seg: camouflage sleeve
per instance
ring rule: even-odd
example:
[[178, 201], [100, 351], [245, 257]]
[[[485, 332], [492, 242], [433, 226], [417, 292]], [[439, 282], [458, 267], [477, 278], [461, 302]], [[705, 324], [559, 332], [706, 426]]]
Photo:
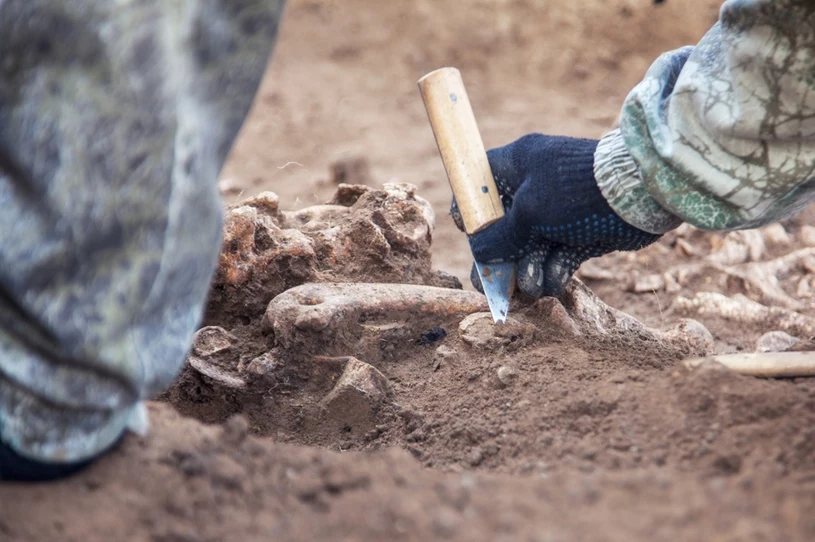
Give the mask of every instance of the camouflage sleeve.
[[811, 0], [728, 0], [722, 7], [719, 21], [696, 46], [663, 55], [653, 65], [642, 82], [628, 95], [622, 111], [620, 128], [604, 136], [595, 155], [595, 173], [600, 187], [612, 207], [628, 222], [654, 234], [664, 232], [685, 221], [703, 229], [720, 230], [741, 229], [761, 226], [797, 212], [815, 196], [815, 3]]
[[200, 318], [219, 250], [222, 211], [215, 180], [249, 108], [265, 68], [281, 13], [283, 0], [0, 0], [0, 257], [0, 439], [25, 456], [44, 461], [76, 461], [93, 456], [114, 442], [141, 413], [140, 402], [162, 390], [178, 373]]

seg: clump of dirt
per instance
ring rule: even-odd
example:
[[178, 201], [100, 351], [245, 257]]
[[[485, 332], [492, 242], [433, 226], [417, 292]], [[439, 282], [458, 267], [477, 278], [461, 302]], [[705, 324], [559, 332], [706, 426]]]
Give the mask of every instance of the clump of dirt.
[[[358, 355], [387, 349], [383, 341], [410, 341], [440, 316], [437, 303], [409, 284], [448, 289], [447, 314], [457, 314], [485, 307], [483, 298], [472, 292], [463, 292], [457, 278], [431, 268], [431, 242], [436, 218], [428, 203], [416, 195], [414, 186], [406, 184], [386, 184], [380, 188], [341, 184], [329, 203], [289, 212], [280, 210], [276, 194], [265, 192], [229, 208], [226, 213], [223, 246], [205, 317], [206, 327], [198, 332], [188, 364], [175, 386], [165, 394], [186, 413], [198, 412], [202, 420], [221, 421], [240, 408], [234, 390], [276, 390], [282, 392], [311, 380], [322, 389], [325, 379], [337, 378], [343, 365], [328, 361], [314, 362], [314, 355]], [[411, 307], [425, 304], [429, 319], [411, 318], [411, 326], [399, 325], [406, 318], [403, 297], [413, 295]], [[369, 350], [349, 347], [348, 340], [366, 341]], [[316, 283], [331, 283], [330, 291], [317, 291]], [[374, 321], [388, 319], [393, 325], [383, 327]], [[324, 347], [338, 342], [346, 350]], [[362, 282], [362, 286], [340, 285], [350, 281]], [[310, 290], [294, 288], [311, 282]]]
[[432, 270], [430, 249], [436, 217], [429, 203], [415, 194], [415, 187], [407, 184], [386, 184], [380, 188], [341, 184], [329, 203], [295, 211], [281, 211], [277, 194], [265, 192], [229, 208], [225, 218], [223, 249], [218, 270], [213, 283], [205, 323], [229, 327], [249, 323], [261, 315], [274, 297], [288, 289], [307, 282], [377, 282], [462, 287], [457, 279], [445, 273]]

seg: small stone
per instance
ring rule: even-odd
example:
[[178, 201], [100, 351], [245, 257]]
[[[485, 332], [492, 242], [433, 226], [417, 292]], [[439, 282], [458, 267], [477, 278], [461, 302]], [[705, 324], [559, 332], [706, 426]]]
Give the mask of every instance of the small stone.
[[665, 284], [665, 292], [669, 294], [675, 294], [681, 291], [682, 287], [674, 277], [669, 273], [664, 273], [663, 277]]
[[209, 326], [201, 329], [195, 334], [192, 351], [198, 356], [203, 357], [208, 357], [231, 348], [232, 342], [235, 338], [223, 328], [216, 326]]
[[766, 251], [765, 243], [761, 233], [756, 230], [744, 230], [727, 233], [720, 243], [712, 243], [712, 251], [708, 258], [709, 261], [725, 265], [735, 265], [746, 262], [755, 261], [759, 261]]
[[699, 356], [703, 356], [712, 352], [714, 348], [714, 340], [712, 335], [708, 329], [701, 323], [696, 320], [687, 318], [683, 318], [671, 329], [665, 333], [665, 337], [670, 343], [677, 344], [683, 344], [689, 347], [691, 355]]
[[217, 184], [219, 192], [222, 196], [233, 195], [238, 195], [242, 193], [245, 189], [238, 181], [232, 178], [224, 178], [219, 180]]
[[702, 255], [702, 251], [693, 246], [691, 243], [684, 239], [679, 238], [676, 242], [675, 251], [678, 255], [683, 256], [687, 256], [694, 257]]
[[480, 465], [483, 461], [485, 456], [483, 450], [479, 447], [475, 447], [471, 452], [469, 458], [469, 463], [472, 467], [476, 467]]
[[801, 340], [783, 331], [773, 331], [764, 334], [757, 340], [756, 347], [756, 352], [762, 353], [771, 352], [783, 352], [788, 350], [800, 342]]
[[495, 324], [490, 313], [486, 312], [479, 312], [468, 316], [459, 324], [459, 332], [462, 340], [475, 348], [490, 350], [496, 350], [507, 348], [515, 349], [530, 342], [534, 337], [535, 330], [534, 326], [523, 324], [512, 318], [507, 318], [507, 323]]
[[779, 246], [784, 247], [790, 245], [792, 241], [789, 235], [783, 226], [779, 222], [765, 227], [760, 230], [765, 240], [765, 243], [771, 246]]
[[458, 355], [457, 351], [451, 347], [446, 345], [442, 345], [437, 348], [435, 352], [437, 356], [441, 357], [443, 359], [449, 359], [457, 357]]
[[512, 384], [517, 380], [518, 376], [517, 371], [513, 368], [509, 366], [502, 366], [498, 368], [496, 373], [498, 380], [504, 387], [508, 386]]
[[450, 346], [444, 345], [440, 345], [435, 351], [435, 357], [440, 360], [452, 362], [456, 360], [458, 356], [458, 352]]
[[279, 197], [275, 192], [266, 191], [258, 194], [240, 204], [241, 205], [255, 208], [262, 215], [273, 217], [279, 217]]
[[260, 376], [269, 374], [275, 371], [279, 365], [279, 361], [273, 356], [271, 352], [267, 352], [251, 360], [246, 366], [245, 370], [250, 373]]
[[594, 280], [598, 281], [603, 280], [614, 280], [616, 277], [612, 272], [599, 266], [591, 261], [589, 261], [581, 265], [577, 273], [580, 278], [586, 280]]
[[665, 287], [665, 281], [662, 275], [657, 274], [654, 274], [636, 278], [628, 287], [628, 291], [635, 293], [649, 293], [663, 290]]
[[461, 290], [463, 287], [461, 282], [456, 276], [446, 272], [442, 270], [436, 270], [435, 273], [439, 283], [438, 286], [444, 288]]
[[540, 312], [547, 320], [548, 325], [564, 333], [568, 336], [576, 337], [582, 334], [578, 325], [559, 301], [556, 298], [546, 297], [537, 302]]
[[349, 358], [344, 370], [333, 389], [322, 401], [327, 417], [343, 427], [348, 427], [355, 433], [365, 434], [376, 427], [376, 414], [383, 405], [389, 395], [389, 383], [386, 377], [374, 367], [355, 358]]

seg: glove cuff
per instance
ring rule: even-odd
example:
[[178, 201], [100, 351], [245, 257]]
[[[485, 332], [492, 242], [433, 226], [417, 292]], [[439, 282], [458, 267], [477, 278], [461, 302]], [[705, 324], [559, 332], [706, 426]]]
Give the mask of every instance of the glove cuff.
[[626, 147], [620, 130], [616, 129], [603, 137], [597, 146], [594, 156], [594, 175], [600, 190], [610, 206], [624, 221], [641, 230], [655, 234], [661, 234], [676, 228], [682, 223], [681, 219], [667, 211], [652, 197], [645, 187], [639, 167]]

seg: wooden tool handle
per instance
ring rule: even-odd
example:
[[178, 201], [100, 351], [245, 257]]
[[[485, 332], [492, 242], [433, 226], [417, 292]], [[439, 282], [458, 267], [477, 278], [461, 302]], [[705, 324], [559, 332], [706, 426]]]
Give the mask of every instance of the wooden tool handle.
[[431, 72], [420, 79], [418, 84], [447, 174], [449, 182], [461, 213], [466, 232], [472, 234], [482, 230], [502, 217], [504, 212], [485, 149], [459, 69], [448, 67]]

